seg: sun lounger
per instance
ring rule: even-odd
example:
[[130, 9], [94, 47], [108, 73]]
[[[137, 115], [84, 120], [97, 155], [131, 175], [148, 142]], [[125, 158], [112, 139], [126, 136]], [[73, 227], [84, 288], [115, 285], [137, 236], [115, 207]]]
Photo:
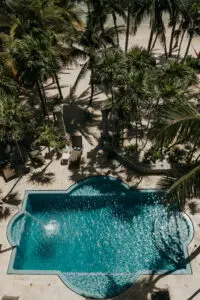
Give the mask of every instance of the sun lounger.
[[71, 152], [71, 153], [69, 161], [70, 165], [72, 163], [79, 163], [81, 158], [82, 152], [82, 150], [74, 150], [74, 148]]
[[73, 135], [71, 138], [72, 145], [72, 149], [78, 150], [76, 149], [77, 147], [79, 151], [81, 148], [81, 151], [83, 147], [82, 140], [82, 136], [80, 135]]
[[79, 163], [81, 159], [82, 151], [83, 147], [82, 140], [82, 136], [80, 135], [73, 135], [71, 138], [72, 145], [71, 150], [69, 161], [69, 165], [77, 163]]
[[3, 168], [2, 169], [2, 173], [3, 177], [6, 182], [12, 179], [16, 176], [16, 172], [15, 168], [12, 168], [9, 164], [7, 165]]
[[69, 158], [70, 158], [70, 154], [68, 153], [64, 153], [66, 152], [62, 153], [61, 164], [62, 165], [68, 164]]

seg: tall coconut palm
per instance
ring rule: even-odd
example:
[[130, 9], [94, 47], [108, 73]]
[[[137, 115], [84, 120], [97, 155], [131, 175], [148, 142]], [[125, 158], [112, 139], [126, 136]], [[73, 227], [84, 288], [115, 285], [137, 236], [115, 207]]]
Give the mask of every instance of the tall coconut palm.
[[46, 117], [47, 111], [45, 100], [41, 90], [42, 78], [46, 67], [48, 63], [48, 57], [46, 57], [44, 52], [41, 47], [41, 44], [36, 40], [27, 35], [22, 39], [7, 40], [5, 51], [2, 55], [6, 65], [11, 68], [16, 70], [16, 77], [19, 82], [21, 81], [25, 86], [34, 87], [36, 84], [40, 98], [43, 112]]
[[106, 3], [106, 7], [108, 11], [108, 13], [112, 15], [113, 23], [115, 29], [117, 45], [119, 48], [119, 26], [117, 26], [117, 16], [121, 17], [124, 21], [126, 20], [126, 16], [123, 5], [121, 2], [122, 1], [117, 0], [111, 1], [107, 0]]
[[189, 10], [189, 17], [190, 21], [188, 25], [189, 25], [187, 29], [188, 34], [189, 38], [188, 43], [185, 54], [184, 59], [184, 61], [187, 56], [191, 45], [192, 40], [195, 35], [200, 35], [200, 5], [199, 1], [192, 1], [188, 0], [190, 5], [188, 8]]
[[154, 35], [160, 39], [160, 41], [164, 48], [166, 57], [168, 56], [168, 53], [166, 44], [166, 40], [165, 31], [166, 31], [164, 22], [163, 18], [163, 14], [166, 12], [171, 12], [171, 1], [173, 0], [151, 0], [150, 2], [149, 0], [149, 5], [148, 9], [150, 16], [150, 26], [151, 30], [148, 45], [148, 49], [149, 51], [152, 47], [153, 39]]
[[95, 70], [95, 58], [99, 51], [105, 48], [109, 45], [115, 46], [115, 28], [111, 27], [112, 28], [104, 28], [104, 32], [102, 32], [101, 27], [96, 21], [94, 15], [90, 14], [88, 17], [86, 28], [78, 41], [78, 48], [76, 44], [69, 48], [69, 57], [75, 60], [78, 58], [81, 58], [86, 60], [77, 78], [73, 87], [72, 88], [71, 93], [73, 94], [81, 78], [84, 77], [88, 70], [88, 68], [91, 72], [90, 80], [91, 88], [91, 93], [89, 103], [90, 106], [93, 100], [94, 90], [94, 79], [93, 81]]
[[179, 22], [180, 12], [180, 1], [178, 0], [170, 0], [171, 9], [170, 10], [170, 18], [169, 27], [171, 27], [172, 28], [171, 33], [169, 48], [169, 56], [173, 55], [172, 54], [174, 43], [174, 39], [177, 35], [178, 32], [178, 35], [180, 31], [176, 31], [176, 27]]
[[117, 100], [115, 96], [120, 86], [124, 79], [124, 72], [126, 72], [126, 65], [122, 51], [118, 49], [112, 48], [108, 48], [101, 51], [97, 57], [95, 67], [95, 81], [102, 91], [107, 94], [108, 98], [107, 102], [109, 103], [109, 110], [111, 111], [112, 127], [112, 133], [113, 131], [112, 141], [114, 145], [114, 136], [117, 130], [116, 124], [116, 102]]

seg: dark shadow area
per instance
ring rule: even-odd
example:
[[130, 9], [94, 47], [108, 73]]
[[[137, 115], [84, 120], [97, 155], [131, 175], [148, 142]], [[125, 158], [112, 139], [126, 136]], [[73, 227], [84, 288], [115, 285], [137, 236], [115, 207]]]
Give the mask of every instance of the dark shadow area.
[[2, 250], [0, 246], [0, 254], [3, 253], [7, 252], [14, 249], [15, 247], [16, 249], [16, 246], [12, 246], [8, 248]]
[[4, 205], [0, 205], [0, 220], [7, 219], [11, 214], [9, 207], [5, 207]]
[[163, 176], [159, 181], [157, 185], [158, 190], [159, 189], [163, 189], [166, 190], [168, 189], [176, 182], [177, 178], [165, 176]]
[[28, 181], [33, 183], [42, 184], [40, 185], [50, 184], [54, 181], [55, 177], [55, 173], [51, 172], [47, 172], [40, 171], [36, 172], [35, 172], [31, 174], [30, 175]]
[[52, 162], [52, 159], [42, 170], [35, 172], [31, 174], [30, 175], [28, 179], [29, 182], [31, 182], [43, 185], [46, 184], [50, 184], [54, 181], [55, 177], [55, 173], [51, 172], [46, 172], [47, 169]]
[[190, 202], [189, 201], [188, 206], [190, 210], [190, 212], [192, 215], [196, 215], [195, 214], [200, 212], [200, 208], [198, 203], [193, 201], [194, 202]]
[[187, 257], [186, 262], [187, 263], [191, 263], [191, 261], [195, 259], [200, 253], [200, 246], [196, 247], [198, 246], [196, 244], [195, 247], [196, 249]]
[[[120, 295], [112, 299], [119, 300], [129, 299], [140, 300], [145, 300], [154, 299], [165, 300], [166, 299], [165, 298], [151, 298], [155, 296], [152, 295], [158, 295], [163, 292], [163, 289], [156, 287], [156, 283], [162, 278], [172, 273], [172, 271], [169, 271], [165, 273], [160, 275], [152, 275], [144, 277], [144, 276], [139, 278], [132, 286], [123, 293]], [[165, 293], [169, 296], [169, 298], [166, 298], [167, 300], [171, 300], [169, 295], [169, 291], [165, 290], [164, 289]]]
[[195, 298], [200, 292], [200, 289], [198, 289], [192, 296], [187, 299], [187, 300], [191, 300]]
[[[78, 99], [80, 100], [75, 100], [70, 103], [64, 105], [63, 110], [63, 115], [65, 126], [67, 133], [71, 135], [72, 134], [76, 132], [80, 132], [85, 138], [88, 142], [89, 144], [93, 145], [93, 139], [98, 141], [99, 136], [96, 136], [96, 131], [95, 127], [100, 128], [101, 124], [101, 120], [100, 115], [95, 112], [95, 110], [92, 111], [88, 113], [84, 109], [85, 105], [86, 107], [87, 100]], [[101, 105], [102, 101], [97, 101], [100, 103], [97, 105]]]
[[4, 199], [8, 199], [6, 198], [10, 195], [8, 194], [11, 194], [15, 187], [21, 179], [22, 179], [23, 175], [21, 176], [17, 179], [12, 187], [6, 195], [6, 196], [3, 197], [2, 201], [4, 201]]
[[151, 299], [154, 300], [170, 300], [170, 298], [169, 291], [167, 290], [161, 290], [159, 291], [153, 292], [152, 295]]
[[20, 198], [19, 200], [18, 192], [11, 192], [13, 193], [9, 193], [4, 199], [4, 202], [10, 205], [18, 206], [21, 202]]

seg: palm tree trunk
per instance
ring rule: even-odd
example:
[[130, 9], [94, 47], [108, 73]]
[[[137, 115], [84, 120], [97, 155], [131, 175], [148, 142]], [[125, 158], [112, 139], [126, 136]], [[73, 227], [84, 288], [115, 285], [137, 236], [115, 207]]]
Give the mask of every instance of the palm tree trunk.
[[36, 85], [38, 92], [41, 102], [43, 113], [45, 117], [47, 114], [45, 103], [41, 90], [40, 84], [38, 80], [36, 83]]
[[127, 20], [126, 34], [125, 47], [125, 51], [127, 54], [129, 39], [130, 25], [131, 12], [130, 14], [130, 7], [128, 7]]
[[157, 33], [151, 48], [150, 50], [152, 51], [154, 48], [158, 38], [158, 33]]
[[100, 24], [101, 30], [103, 35], [105, 35], [104, 23], [103, 22], [101, 17], [100, 19]]
[[117, 20], [115, 12], [113, 12], [112, 15], [114, 26], [116, 35], [117, 43], [117, 47], [119, 47], [119, 36], [117, 26]]
[[[94, 84], [93, 79], [91, 78], [91, 91], [90, 98], [88, 106], [92, 106], [92, 104], [94, 93]], [[91, 69], [91, 77], [92, 77], [93, 77], [93, 72]]]
[[152, 42], [153, 41], [153, 37], [154, 33], [152, 29], [151, 30], [148, 44], [148, 51], [150, 51]]
[[60, 86], [58, 77], [56, 73], [55, 72], [54, 76], [57, 86], [59, 93], [60, 99], [63, 100], [63, 98], [62, 91]]
[[180, 54], [181, 48], [185, 34], [186, 31], [185, 28], [182, 34], [181, 40], [179, 45], [179, 49], [178, 53], [177, 60], [178, 61], [180, 57]]
[[176, 21], [175, 21], [172, 27], [171, 37], [170, 40], [169, 53], [169, 57], [173, 56], [172, 55], [173, 44], [175, 31], [176, 25]]
[[138, 128], [137, 121], [135, 121], [136, 128], [135, 126], [136, 130], [136, 150], [138, 153]]
[[45, 92], [44, 87], [42, 81], [41, 84], [41, 89], [43, 94], [45, 106], [46, 114], [48, 120], [49, 122], [49, 116], [48, 112], [47, 101]]
[[16, 139], [15, 140], [16, 145], [20, 158], [23, 163], [24, 161], [24, 159], [20, 148], [18, 143]]
[[163, 32], [165, 42], [164, 40], [164, 46], [165, 56], [167, 60], [168, 58], [168, 54], [167, 50], [166, 39], [164, 34]]
[[183, 61], [185, 60], [188, 54], [190, 46], [191, 46], [192, 38], [193, 40], [194, 33], [191, 33], [189, 39], [186, 51], [184, 56]]

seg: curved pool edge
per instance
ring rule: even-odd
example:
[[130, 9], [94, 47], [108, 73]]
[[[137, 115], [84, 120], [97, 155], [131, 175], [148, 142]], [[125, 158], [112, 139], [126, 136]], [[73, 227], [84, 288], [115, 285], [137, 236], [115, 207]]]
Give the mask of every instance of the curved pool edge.
[[[123, 286], [114, 292], [110, 292], [109, 295], [104, 294], [100, 292], [96, 294], [93, 292], [91, 293], [78, 288], [79, 287], [68, 280], [75, 276], [71, 273], [64, 273], [57, 270], [41, 270], [37, 271], [33, 270], [18, 270], [14, 269], [14, 263], [15, 255], [17, 250], [15, 247], [12, 251], [10, 260], [8, 268], [8, 274], [39, 275], [57, 275], [66, 286], [71, 290], [76, 293], [80, 295], [88, 298], [105, 299], [117, 296], [121, 294], [131, 287], [135, 282], [141, 275], [160, 274], [166, 274], [170, 271], [162, 270], [155, 271], [147, 270], [141, 270], [135, 273], [131, 273], [124, 275], [131, 277], [130, 281]], [[80, 180], [73, 184], [66, 190], [26, 190], [25, 192], [24, 199], [22, 205], [22, 210], [16, 213], [10, 220], [7, 226], [7, 230], [6, 232], [7, 238], [12, 247], [17, 246], [12, 236], [12, 228], [17, 221], [23, 216], [27, 205], [28, 195], [32, 193], [36, 194], [39, 193], [69, 193], [73, 191], [80, 183], [85, 181], [91, 178], [98, 177], [102, 177], [109, 178], [114, 181], [114, 180], [118, 180], [127, 190], [131, 190], [133, 192], [139, 191], [144, 192], [159, 192], [165, 193], [165, 190], [157, 189], [134, 189], [120, 179], [115, 177], [109, 176], [95, 175], [97, 176], [90, 176]], [[188, 245], [192, 242], [194, 235], [194, 227], [191, 219], [188, 214], [184, 210], [180, 210], [182, 214], [187, 221], [190, 227], [190, 233], [187, 240], [183, 244], [184, 257], [187, 259], [188, 255]], [[191, 273], [190, 261], [188, 260], [186, 269], [182, 269], [173, 271], [169, 274], [177, 275], [182, 274], [180, 275]], [[109, 275], [106, 274], [101, 277], [104, 278]], [[114, 280], [117, 275], [113, 275]], [[90, 277], [95, 275], [90, 274]], [[82, 275], [76, 275], [77, 276], [84, 276]]]

